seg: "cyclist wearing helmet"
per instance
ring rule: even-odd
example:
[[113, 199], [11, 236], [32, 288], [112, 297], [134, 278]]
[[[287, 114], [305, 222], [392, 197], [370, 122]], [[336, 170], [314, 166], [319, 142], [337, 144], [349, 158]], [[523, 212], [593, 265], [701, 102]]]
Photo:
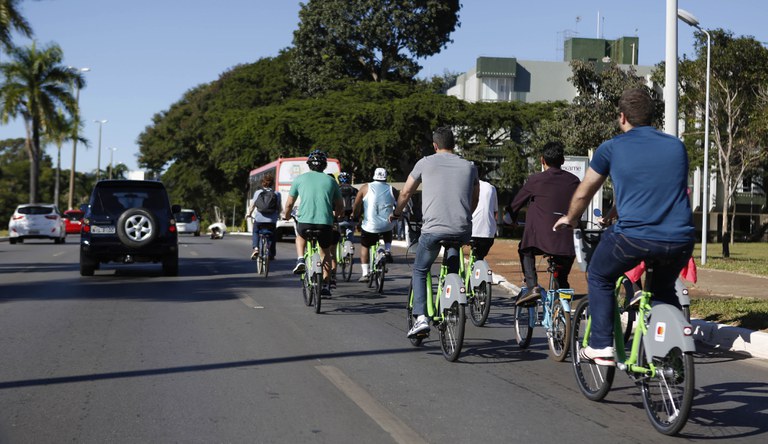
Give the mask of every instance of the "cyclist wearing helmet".
[[388, 262], [392, 262], [391, 249], [393, 223], [390, 219], [397, 201], [398, 193], [392, 186], [386, 183], [387, 177], [387, 171], [383, 168], [376, 168], [373, 177], [373, 181], [362, 186], [355, 200], [353, 213], [356, 220], [362, 211], [361, 235], [360, 240], [361, 246], [360, 255], [362, 270], [361, 282], [367, 282], [369, 278], [369, 271], [370, 247], [377, 244], [381, 235], [384, 240], [385, 254]]
[[310, 171], [295, 178], [291, 186], [285, 207], [284, 218], [289, 220], [296, 198], [300, 199], [296, 217], [297, 225], [296, 251], [298, 258], [293, 273], [300, 274], [307, 270], [303, 257], [306, 244], [305, 232], [311, 229], [321, 231], [318, 241], [323, 262], [323, 276], [326, 283], [321, 290], [321, 295], [330, 295], [329, 280], [331, 265], [331, 253], [330, 248], [333, 242], [333, 230], [334, 214], [341, 214], [343, 207], [339, 188], [335, 180], [323, 172], [327, 165], [327, 157], [325, 153], [319, 150], [315, 150], [310, 153], [307, 161]]
[[359, 190], [352, 185], [352, 175], [347, 172], [341, 172], [338, 177], [339, 186], [343, 201], [344, 219], [349, 220], [353, 212], [354, 202]]

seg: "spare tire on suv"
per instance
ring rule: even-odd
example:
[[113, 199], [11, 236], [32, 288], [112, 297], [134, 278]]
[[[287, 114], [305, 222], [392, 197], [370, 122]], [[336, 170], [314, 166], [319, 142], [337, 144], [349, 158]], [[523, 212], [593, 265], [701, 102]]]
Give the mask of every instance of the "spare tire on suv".
[[97, 183], [93, 190], [83, 219], [80, 250], [80, 275], [91, 276], [101, 263], [113, 262], [127, 264], [138, 262], [161, 262], [164, 275], [173, 276], [178, 275], [178, 239], [174, 213], [180, 211], [180, 205], [170, 205], [165, 187], [161, 182], [125, 180], [105, 180]]

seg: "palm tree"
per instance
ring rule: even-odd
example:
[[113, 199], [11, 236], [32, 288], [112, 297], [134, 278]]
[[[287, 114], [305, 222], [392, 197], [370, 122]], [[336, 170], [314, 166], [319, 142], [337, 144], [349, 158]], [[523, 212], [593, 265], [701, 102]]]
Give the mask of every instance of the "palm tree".
[[55, 124], [58, 109], [63, 109], [67, 114], [75, 115], [77, 104], [70, 91], [70, 87], [73, 83], [84, 84], [84, 78], [79, 72], [72, 70], [61, 64], [64, 54], [58, 45], [52, 44], [39, 50], [34, 42], [29, 46], [12, 48], [10, 52], [11, 62], [0, 64], [0, 72], [4, 75], [6, 82], [0, 86], [0, 121], [5, 124], [12, 118], [21, 117], [24, 121], [26, 133], [26, 148], [30, 161], [30, 173], [29, 202], [36, 203], [39, 197], [39, 182], [40, 162], [42, 153], [41, 138], [47, 127]]
[[27, 37], [32, 37], [32, 30], [29, 24], [23, 16], [19, 12], [17, 8], [18, 0], [0, 0], [0, 45], [4, 47], [6, 51], [10, 51], [13, 46], [11, 36], [11, 32], [14, 30]]
[[[61, 109], [57, 113], [57, 119], [48, 124], [44, 141], [44, 145], [48, 143], [54, 143], [57, 147], [57, 154], [55, 180], [54, 199], [54, 204], [59, 207], [60, 187], [61, 155], [61, 148], [64, 142], [72, 141], [75, 136], [79, 142], [88, 147], [90, 141], [80, 136], [75, 135], [79, 133], [75, 129], [75, 117], [68, 118]], [[79, 122], [78, 129], [82, 129], [82, 122]]]

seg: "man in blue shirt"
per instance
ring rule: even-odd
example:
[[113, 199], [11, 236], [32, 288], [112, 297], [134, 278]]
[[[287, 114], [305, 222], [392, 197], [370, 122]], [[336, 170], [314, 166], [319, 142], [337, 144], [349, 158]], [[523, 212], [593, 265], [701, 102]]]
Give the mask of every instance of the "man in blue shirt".
[[600, 365], [614, 365], [613, 328], [613, 315], [615, 307], [614, 285], [618, 277], [644, 260], [654, 259], [662, 265], [655, 269], [651, 290], [654, 294], [654, 300], [679, 306], [674, 287], [676, 278], [691, 256], [695, 240], [691, 209], [687, 191], [688, 161], [686, 150], [681, 141], [652, 127], [653, 101], [645, 88], [626, 90], [619, 101], [619, 125], [622, 133], [600, 145], [594, 155], [584, 179], [572, 198], [568, 213], [556, 222], [553, 229], [575, 226], [595, 193], [610, 175], [613, 184], [619, 221], [604, 232], [589, 265], [588, 283], [590, 308], [592, 320], [589, 346], [580, 350], [580, 357]]

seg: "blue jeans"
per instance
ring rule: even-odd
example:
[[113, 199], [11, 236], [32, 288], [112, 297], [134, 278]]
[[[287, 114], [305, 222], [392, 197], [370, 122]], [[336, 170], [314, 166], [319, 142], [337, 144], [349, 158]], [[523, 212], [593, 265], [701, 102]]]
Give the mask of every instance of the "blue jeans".
[[[440, 241], [452, 241], [464, 243], [468, 242], [470, 235], [450, 235], [426, 233], [422, 233], [419, 239], [413, 267], [412, 281], [414, 298], [413, 307], [413, 315], [423, 315], [427, 314], [426, 298], [427, 296], [427, 274], [431, 272], [431, 268], [441, 249]], [[446, 259], [449, 273], [458, 273], [459, 269], [459, 253], [457, 248], [449, 248], [446, 254]]]
[[270, 248], [269, 257], [275, 257], [276, 253], [276, 246], [274, 233], [276, 228], [276, 223], [255, 223], [252, 232], [252, 248], [256, 248], [259, 247], [259, 233], [265, 233], [269, 235], [270, 243]]
[[680, 306], [675, 290], [675, 282], [682, 269], [688, 262], [693, 251], [694, 241], [684, 242], [669, 242], [638, 239], [615, 233], [613, 225], [603, 233], [589, 264], [587, 281], [588, 285], [590, 310], [592, 318], [590, 344], [594, 348], [603, 348], [613, 345], [613, 325], [616, 302], [614, 295], [614, 287], [617, 280], [622, 274], [638, 265], [642, 261], [652, 260], [656, 263], [650, 288], [645, 289], [654, 293], [653, 301]]

